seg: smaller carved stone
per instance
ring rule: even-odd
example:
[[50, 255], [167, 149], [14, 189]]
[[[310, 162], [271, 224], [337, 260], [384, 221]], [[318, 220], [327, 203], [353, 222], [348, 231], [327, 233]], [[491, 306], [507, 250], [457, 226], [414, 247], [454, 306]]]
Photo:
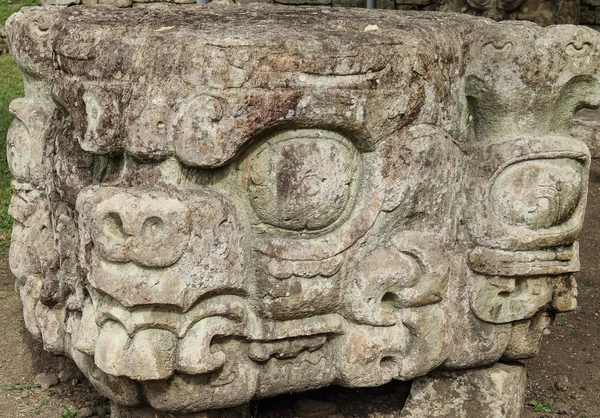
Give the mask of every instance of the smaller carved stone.
[[413, 382], [409, 398], [401, 416], [402, 418], [469, 417], [509, 418], [520, 418], [524, 403], [526, 372], [523, 366], [498, 363], [493, 366], [485, 368], [462, 371], [446, 372], [438, 372], [426, 377], [419, 378]]

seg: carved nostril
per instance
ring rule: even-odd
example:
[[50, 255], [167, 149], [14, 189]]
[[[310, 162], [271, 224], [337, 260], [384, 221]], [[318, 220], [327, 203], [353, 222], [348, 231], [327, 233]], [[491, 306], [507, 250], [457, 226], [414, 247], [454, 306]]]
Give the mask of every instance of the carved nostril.
[[188, 217], [186, 209], [176, 204], [177, 210], [162, 212], [158, 215], [156, 210], [152, 210], [148, 207], [148, 217], [144, 219], [139, 230], [139, 233], [132, 237], [129, 247], [131, 259], [136, 263], [145, 267], [162, 268], [170, 266], [176, 263], [181, 257], [187, 246], [189, 238], [189, 225], [187, 221]]
[[159, 237], [164, 233], [164, 223], [162, 219], [158, 217], [150, 217], [146, 219], [142, 227], [141, 235], [143, 240], [150, 239], [155, 239]]
[[99, 217], [92, 231], [92, 236], [94, 243], [102, 257], [110, 261], [121, 262], [130, 262], [126, 247], [130, 235], [126, 231], [121, 216], [116, 212], [109, 212]]
[[105, 216], [103, 223], [103, 231], [106, 236], [118, 241], [125, 241], [129, 236], [124, 229], [122, 220], [120, 216], [116, 213], [110, 213]]

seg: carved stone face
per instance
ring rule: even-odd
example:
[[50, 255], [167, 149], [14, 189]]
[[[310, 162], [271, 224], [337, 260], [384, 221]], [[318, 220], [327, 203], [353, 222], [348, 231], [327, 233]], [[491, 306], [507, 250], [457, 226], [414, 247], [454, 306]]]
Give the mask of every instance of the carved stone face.
[[[575, 308], [576, 286], [571, 274], [579, 269], [577, 237], [583, 221], [590, 156], [584, 144], [568, 136], [571, 115], [581, 107], [598, 105], [598, 54], [576, 55], [583, 48], [596, 48], [598, 34], [579, 27], [542, 29], [527, 25], [501, 25], [462, 16], [423, 18], [416, 15], [377, 13], [379, 32], [364, 32], [372, 16], [359, 11], [225, 6], [153, 13], [92, 8], [65, 9], [53, 16], [52, 71], [22, 65], [40, 86], [12, 105], [17, 118], [9, 134], [15, 190], [11, 211], [15, 219], [10, 263], [18, 282], [28, 329], [54, 351], [71, 356], [100, 392], [122, 405], [148, 404], [158, 410], [187, 412], [230, 407], [261, 397], [337, 384], [353, 387], [377, 386], [394, 379], [413, 379], [438, 367], [463, 368], [532, 356], [552, 315]], [[46, 45], [28, 22], [43, 9], [31, 9], [16, 14], [9, 22], [9, 38], [16, 58], [29, 63], [28, 44]], [[45, 117], [30, 119], [31, 111]]]
[[444, 12], [449, 12], [466, 13], [478, 16], [489, 18], [497, 21], [508, 20], [530, 21], [542, 26], [546, 26], [558, 24], [579, 24], [580, 6], [564, 0], [553, 1], [543, 0], [448, 0], [441, 5], [440, 10]]

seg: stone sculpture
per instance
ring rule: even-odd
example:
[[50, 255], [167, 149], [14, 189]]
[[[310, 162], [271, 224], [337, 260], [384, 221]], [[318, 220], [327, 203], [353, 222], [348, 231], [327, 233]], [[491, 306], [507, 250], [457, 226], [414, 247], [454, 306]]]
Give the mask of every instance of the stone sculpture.
[[586, 13], [589, 13], [586, 6], [580, 5], [580, 1], [568, 0], [557, 0], [553, 1], [541, 0], [447, 0], [440, 6], [439, 10], [446, 12], [468, 13], [474, 15], [487, 17], [496, 20], [526, 20], [531, 21], [543, 26], [555, 24], [576, 24], [580, 22], [580, 14], [582, 18], [581, 23], [590, 23]]
[[[8, 34], [13, 57], [24, 73], [25, 97], [11, 103], [15, 120], [7, 136], [14, 191], [10, 212], [15, 219], [10, 256], [27, 328], [49, 351], [70, 356], [100, 392], [112, 400], [115, 416], [135, 416], [146, 408], [178, 414], [240, 406], [252, 399], [336, 384], [351, 387], [379, 386], [393, 379], [416, 380], [404, 416], [446, 416], [470, 409], [469, 399], [498, 398], [477, 407], [484, 416], [518, 416], [524, 392], [524, 368], [494, 363], [534, 356], [543, 332], [556, 313], [575, 309], [576, 284], [572, 275], [579, 267], [577, 237], [584, 216], [590, 155], [584, 143], [569, 136], [572, 116], [579, 108], [599, 106], [600, 34], [585, 27], [559, 26], [544, 29], [527, 22], [496, 23], [472, 16], [335, 9], [221, 5], [182, 7], [160, 12], [92, 7], [23, 9], [8, 20]], [[481, 394], [454, 399], [450, 411], [424, 411], [418, 400], [439, 397], [448, 380], [457, 379]], [[478, 384], [493, 381], [491, 389]]]
[[[374, 8], [383, 9], [438, 11], [464, 13], [486, 17], [496, 20], [528, 20], [544, 26], [555, 24], [579, 24], [594, 25], [600, 22], [600, 16], [597, 12], [598, 0], [583, 0], [580, 5], [579, 0], [514, 0], [508, 1], [486, 0], [376, 0]], [[40, 5], [56, 5], [67, 6], [80, 4], [85, 5], [108, 5], [123, 8], [140, 8], [163, 9], [183, 4], [196, 3], [196, 0], [40, 0]], [[318, 6], [367, 8], [367, 0], [213, 0], [217, 1], [228, 1], [240, 4], [257, 3], [271, 3], [295, 6]]]

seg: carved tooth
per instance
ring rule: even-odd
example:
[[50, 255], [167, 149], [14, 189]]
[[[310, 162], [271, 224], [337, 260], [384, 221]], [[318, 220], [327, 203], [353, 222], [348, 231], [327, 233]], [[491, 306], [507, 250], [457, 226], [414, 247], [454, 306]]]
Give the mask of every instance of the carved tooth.
[[127, 352], [127, 376], [136, 380], [147, 380], [166, 379], [172, 375], [174, 368], [174, 361], [177, 342], [174, 334], [168, 331], [159, 329], [146, 329], [136, 333], [132, 339], [131, 344]]
[[317, 276], [320, 272], [320, 261], [293, 261], [293, 271], [295, 276], [300, 277], [306, 277], [308, 278]]
[[87, 299], [84, 305], [82, 316], [79, 326], [74, 333], [73, 338], [73, 344], [75, 349], [87, 355], [93, 356], [96, 343], [99, 334], [99, 330], [95, 320], [95, 315], [93, 306], [91, 300]]
[[100, 331], [96, 345], [94, 359], [96, 365], [104, 372], [113, 376], [119, 376], [126, 375], [127, 367], [125, 356], [127, 347], [129, 344], [130, 338], [125, 330], [119, 323], [112, 321], [105, 322]]
[[64, 345], [65, 341], [66, 308], [58, 308], [52, 309], [48, 307], [40, 302], [39, 301], [34, 312], [42, 335], [42, 339], [44, 343], [44, 349], [56, 354], [63, 354], [65, 349]]
[[292, 276], [294, 272], [294, 267], [291, 261], [287, 260], [283, 260], [271, 259], [268, 265], [269, 274], [278, 279], [286, 279]]
[[506, 359], [522, 359], [531, 357], [537, 354], [539, 350], [540, 342], [544, 330], [550, 325], [551, 321], [549, 314], [544, 312], [530, 319], [516, 322], [513, 325], [510, 341], [503, 356]]
[[40, 279], [35, 276], [30, 276], [24, 285], [20, 287], [19, 295], [23, 306], [23, 316], [25, 325], [27, 329], [35, 338], [40, 339], [42, 337], [35, 314], [35, 307], [39, 299], [42, 284]]
[[337, 255], [335, 256], [321, 261], [320, 266], [320, 274], [325, 277], [330, 277], [337, 273], [340, 269], [342, 265], [343, 261], [343, 255]]
[[574, 310], [577, 306], [577, 284], [575, 278], [571, 276], [562, 276], [553, 279], [553, 291], [552, 308], [559, 312], [566, 312]]
[[194, 374], [202, 374], [211, 372], [223, 366], [226, 360], [225, 354], [220, 351], [212, 351], [210, 347], [213, 337], [218, 336], [222, 336], [241, 335], [241, 325], [224, 317], [210, 317], [202, 320], [193, 325], [179, 344], [177, 359], [177, 369], [185, 373]]
[[172, 375], [176, 342], [176, 337], [168, 331], [157, 329], [148, 329], [140, 331], [131, 338], [120, 324], [110, 321], [105, 323], [100, 332], [95, 351], [95, 362], [100, 369], [106, 373], [115, 376], [126, 376], [135, 380], [145, 380], [166, 379]]

